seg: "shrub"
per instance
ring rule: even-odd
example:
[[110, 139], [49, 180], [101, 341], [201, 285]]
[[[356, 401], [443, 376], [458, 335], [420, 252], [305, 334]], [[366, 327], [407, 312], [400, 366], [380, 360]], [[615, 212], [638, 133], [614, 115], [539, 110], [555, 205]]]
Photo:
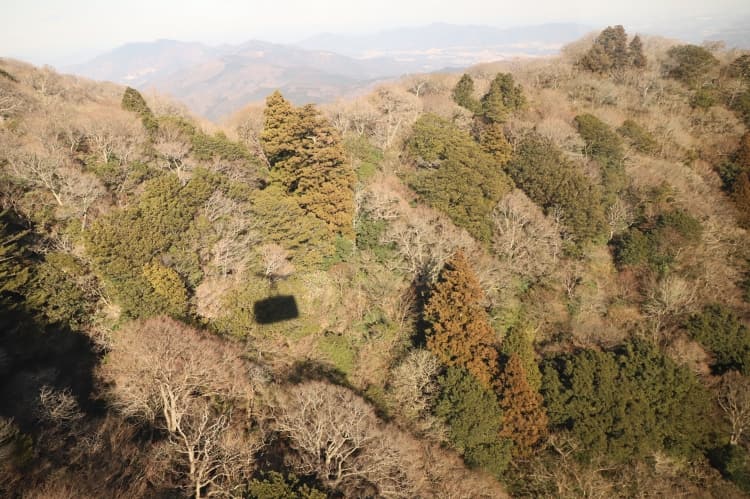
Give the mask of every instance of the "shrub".
[[713, 450], [709, 454], [710, 463], [721, 472], [722, 476], [731, 481], [744, 492], [750, 494], [750, 459], [747, 452], [743, 446], [728, 444], [724, 446]]
[[250, 499], [324, 499], [328, 496], [319, 490], [301, 482], [295, 475], [291, 474], [285, 476], [277, 472], [271, 471], [259, 478], [253, 479], [248, 485], [248, 493]]
[[707, 74], [714, 68], [718, 66], [719, 62], [710, 51], [702, 47], [688, 44], [672, 47], [667, 53], [669, 60], [666, 65], [667, 73], [669, 77], [676, 79], [690, 86], [695, 86], [701, 79], [705, 79]]
[[706, 110], [712, 106], [716, 105], [718, 101], [717, 95], [714, 89], [705, 87], [701, 87], [694, 92], [690, 99], [690, 103], [691, 107]]
[[658, 143], [651, 133], [633, 120], [625, 120], [622, 125], [617, 131], [621, 135], [629, 142], [631, 146], [639, 152], [646, 154], [655, 154], [658, 150]]

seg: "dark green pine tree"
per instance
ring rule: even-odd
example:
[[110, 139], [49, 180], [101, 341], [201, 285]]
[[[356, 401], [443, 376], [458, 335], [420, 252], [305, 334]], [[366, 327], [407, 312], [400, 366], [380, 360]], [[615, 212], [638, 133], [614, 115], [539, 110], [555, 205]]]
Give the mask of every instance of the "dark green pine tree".
[[136, 113], [140, 117], [145, 128], [150, 134], [154, 134], [158, 128], [158, 123], [151, 109], [150, 109], [142, 95], [136, 90], [128, 86], [122, 96], [121, 106], [124, 110]]
[[510, 441], [499, 436], [503, 421], [502, 412], [495, 394], [489, 389], [483, 386], [467, 371], [457, 366], [447, 369], [445, 376], [440, 378], [441, 392], [434, 410], [435, 414], [448, 424], [448, 437], [453, 446], [463, 454], [464, 459], [469, 466], [481, 468], [499, 477], [505, 470], [510, 459]]
[[642, 69], [646, 67], [647, 61], [646, 57], [643, 51], [643, 46], [641, 38], [637, 35], [631, 40], [629, 46], [629, 50], [630, 64], [634, 67], [638, 69]]
[[492, 122], [501, 123], [507, 120], [508, 116], [513, 112], [521, 108], [525, 103], [525, 99], [520, 85], [516, 85], [512, 75], [508, 73], [499, 73], [491, 83], [489, 91], [483, 97], [481, 102], [483, 115], [488, 121]]
[[582, 68], [593, 72], [604, 73], [625, 69], [631, 64], [630, 54], [628, 50], [627, 39], [627, 35], [622, 25], [608, 27], [599, 34], [592, 47], [581, 59], [578, 64]]
[[452, 94], [453, 100], [459, 105], [475, 113], [479, 112], [480, 108], [479, 102], [477, 100], [474, 96], [474, 82], [470, 75], [465, 73], [461, 78], [455, 87]]

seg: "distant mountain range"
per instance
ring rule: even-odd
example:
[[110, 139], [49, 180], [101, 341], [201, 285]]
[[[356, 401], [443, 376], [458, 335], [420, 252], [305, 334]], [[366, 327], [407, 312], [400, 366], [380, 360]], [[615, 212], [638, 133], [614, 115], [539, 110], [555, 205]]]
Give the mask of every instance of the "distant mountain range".
[[553, 24], [507, 29], [501, 29], [484, 26], [464, 26], [445, 24], [433, 24], [422, 27], [389, 30], [370, 35], [354, 36], [322, 34], [289, 46], [252, 40], [239, 45], [214, 46], [170, 40], [126, 44], [83, 64], [62, 69], [98, 80], [107, 80], [143, 89], [153, 88], [172, 95], [184, 102], [195, 112], [210, 119], [218, 119], [251, 102], [262, 99], [277, 88], [295, 103], [330, 101], [362, 91], [380, 81], [409, 73], [456, 69], [483, 62], [518, 56], [534, 56], [554, 53], [563, 45], [594, 29], [576, 24]]
[[422, 57], [439, 59], [451, 53], [486, 51], [506, 52], [510, 54], [547, 54], [557, 50], [563, 44], [576, 39], [595, 29], [581, 24], [563, 23], [500, 29], [487, 26], [468, 26], [437, 23], [415, 28], [401, 28], [382, 31], [373, 34], [353, 35], [320, 34], [301, 41], [297, 45], [308, 50], [327, 50], [358, 58], [378, 56], [402, 56], [409, 54], [416, 58]]

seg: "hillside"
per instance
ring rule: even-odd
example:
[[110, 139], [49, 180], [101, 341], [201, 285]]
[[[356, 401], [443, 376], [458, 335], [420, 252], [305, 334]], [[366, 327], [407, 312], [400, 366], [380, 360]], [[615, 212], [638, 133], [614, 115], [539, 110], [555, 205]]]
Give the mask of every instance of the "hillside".
[[[415, 74], [332, 104], [300, 106], [272, 87], [278, 73], [253, 91], [228, 77], [252, 61], [296, 69], [310, 53], [253, 43], [221, 51], [193, 45], [189, 60], [170, 59], [171, 41], [153, 61], [133, 46], [104, 72], [141, 77], [144, 67], [166, 67], [152, 74], [195, 94], [210, 80], [229, 94], [265, 96], [265, 104], [237, 108], [224, 127], [200, 120], [176, 102], [113, 83], [100, 83], [0, 58], [0, 409], [0, 496], [21, 498], [170, 497], [294, 498], [399, 497], [744, 497], [750, 492], [749, 421], [750, 399], [750, 53], [631, 35], [617, 25], [568, 45], [556, 56], [475, 65], [462, 74]], [[330, 56], [331, 85], [345, 85], [365, 68], [340, 56]], [[201, 77], [175, 76], [183, 63], [203, 68]]]

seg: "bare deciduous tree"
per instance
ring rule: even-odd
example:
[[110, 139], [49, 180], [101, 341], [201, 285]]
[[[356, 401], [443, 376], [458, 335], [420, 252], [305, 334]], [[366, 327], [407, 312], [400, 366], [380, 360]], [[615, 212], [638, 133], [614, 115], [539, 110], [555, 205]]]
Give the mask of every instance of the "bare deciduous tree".
[[689, 312], [688, 307], [695, 299], [695, 285], [677, 276], [669, 275], [656, 283], [648, 293], [648, 300], [644, 306], [644, 312], [652, 320], [652, 335], [655, 342], [659, 340], [659, 334], [670, 324], [670, 320], [679, 315]]
[[395, 411], [419, 432], [427, 434], [437, 440], [443, 440], [445, 429], [442, 424], [431, 415], [430, 410], [439, 391], [437, 376], [440, 369], [440, 363], [432, 353], [423, 349], [418, 349], [411, 352], [391, 373], [389, 394]]
[[375, 131], [375, 138], [384, 150], [392, 146], [400, 133], [415, 120], [420, 109], [420, 103], [418, 98], [400, 89], [388, 87], [381, 87], [375, 92], [371, 101], [378, 113], [379, 117]]
[[103, 367], [103, 374], [115, 382], [116, 387], [113, 392], [114, 404], [125, 415], [136, 417], [161, 426], [171, 433], [175, 432], [181, 420], [190, 409], [195, 398], [221, 397], [230, 399], [235, 397], [249, 399], [252, 393], [252, 386], [246, 381], [242, 364], [226, 344], [209, 338], [195, 329], [168, 318], [161, 317], [132, 323], [118, 331], [113, 338], [113, 346], [107, 362]]
[[516, 272], [534, 277], [538, 277], [551, 271], [556, 262], [562, 246], [559, 226], [551, 219], [545, 216], [541, 210], [520, 191], [516, 190], [505, 197], [498, 205], [492, 213], [493, 227], [493, 248], [500, 257], [507, 261], [511, 268]]
[[60, 169], [61, 185], [61, 191], [68, 206], [74, 210], [76, 216], [81, 219], [83, 230], [87, 225], [87, 219], [90, 211], [95, 202], [106, 194], [106, 190], [99, 179], [93, 174], [85, 173], [75, 168], [69, 167], [64, 167]]
[[246, 207], [227, 197], [218, 190], [207, 201], [203, 208], [203, 213], [209, 222], [216, 235], [216, 241], [211, 248], [210, 257], [221, 275], [226, 277], [229, 273], [238, 274], [243, 267], [249, 255], [248, 249], [260, 240], [255, 220]]
[[750, 426], [750, 380], [736, 371], [730, 371], [722, 376], [719, 386], [717, 399], [719, 404], [731, 426], [730, 441], [731, 445], [738, 445], [741, 441], [743, 434]]
[[59, 206], [64, 206], [62, 183], [62, 178], [60, 171], [66, 160], [61, 156], [53, 153], [37, 152], [33, 152], [26, 150], [20, 150], [10, 155], [8, 165], [11, 173], [14, 177], [46, 190], [52, 195]]
[[235, 434], [242, 434], [242, 428], [231, 428], [231, 420], [228, 414], [215, 414], [206, 401], [199, 401], [187, 414], [175, 432], [169, 434], [169, 446], [179, 461], [175, 470], [187, 478], [190, 491], [196, 499], [207, 497], [222, 497], [239, 498], [243, 497], [243, 488], [252, 471], [253, 454], [259, 447], [256, 442], [236, 438]]
[[81, 411], [77, 402], [69, 389], [59, 390], [55, 390], [48, 386], [44, 386], [40, 389], [39, 396], [39, 404], [37, 412], [37, 417], [46, 422], [54, 424], [60, 427], [69, 428], [82, 419], [84, 415]]
[[282, 395], [275, 409], [273, 424], [274, 429], [285, 438], [297, 452], [296, 468], [301, 473], [317, 475], [323, 482], [332, 487], [347, 487], [354, 490], [369, 483], [377, 488], [378, 495], [382, 497], [412, 497], [402, 472], [401, 455], [385, 436], [372, 408], [348, 389], [317, 381], [294, 386], [291, 394]]
[[611, 240], [615, 235], [623, 232], [632, 225], [634, 218], [632, 211], [628, 205], [618, 197], [607, 209], [606, 214], [607, 221], [610, 231], [609, 239]]
[[263, 270], [264, 276], [272, 282], [285, 278], [292, 274], [294, 270], [294, 266], [289, 260], [289, 252], [277, 244], [266, 244], [260, 247], [259, 252], [263, 262]]
[[228, 429], [231, 424], [230, 414], [219, 409], [227, 404], [237, 407], [246, 407], [252, 398], [253, 388], [243, 364], [226, 343], [208, 337], [194, 329], [168, 318], [155, 318], [140, 322], [131, 323], [116, 334], [107, 363], [102, 367], [103, 375], [114, 382], [112, 393], [113, 403], [123, 414], [145, 420], [167, 431], [171, 448], [182, 460], [184, 473], [196, 498], [218, 495], [232, 496], [230, 492], [237, 483], [232, 480], [245, 477], [255, 446], [254, 442], [246, 441], [244, 447], [232, 442]]
[[160, 126], [159, 133], [155, 148], [163, 157], [162, 166], [166, 169], [175, 173], [183, 184], [187, 182], [187, 178], [186, 174], [190, 171], [191, 165], [187, 160], [192, 147], [187, 138], [177, 126]]
[[24, 106], [24, 101], [22, 97], [4, 86], [0, 86], [0, 118], [10, 115]]
[[145, 137], [143, 127], [135, 115], [118, 109], [108, 109], [106, 116], [101, 109], [89, 111], [90, 120], [84, 124], [88, 144], [99, 156], [103, 163], [108, 163], [112, 158], [116, 157], [122, 165], [126, 164], [135, 153]]

